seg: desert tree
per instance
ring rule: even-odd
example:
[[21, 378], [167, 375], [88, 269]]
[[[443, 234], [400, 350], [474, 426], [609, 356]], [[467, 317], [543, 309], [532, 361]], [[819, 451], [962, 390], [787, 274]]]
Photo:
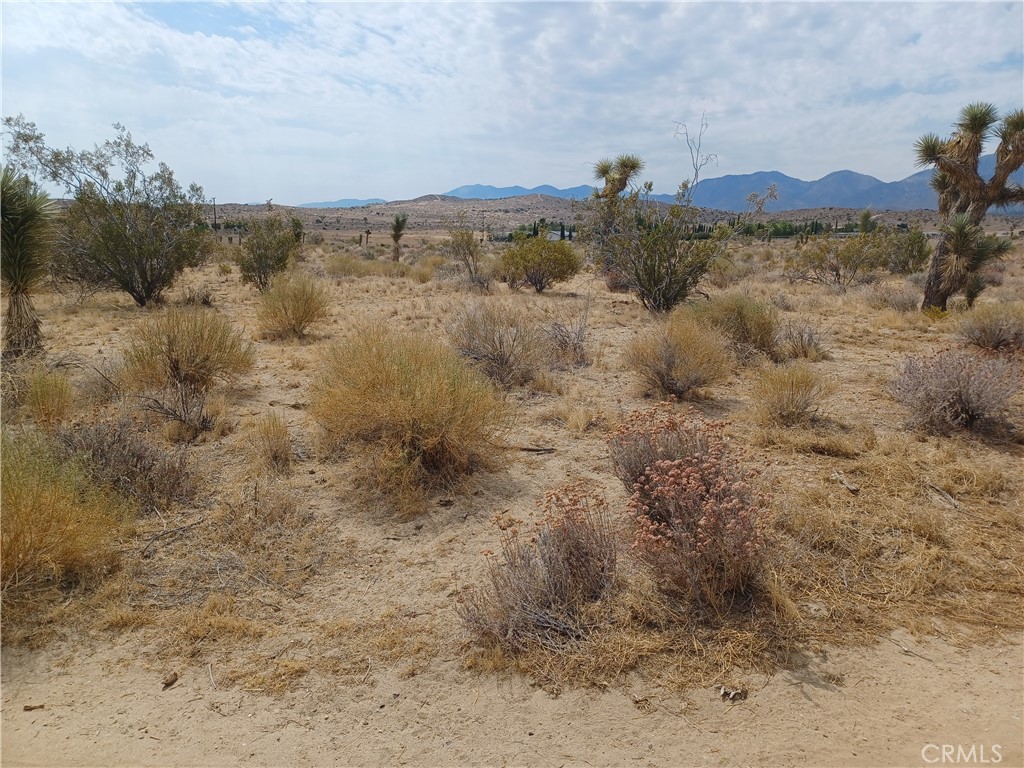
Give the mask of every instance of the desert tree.
[[293, 226], [285, 223], [279, 216], [273, 215], [252, 220], [246, 223], [247, 236], [242, 245], [238, 261], [243, 282], [253, 284], [263, 293], [269, 288], [274, 276], [286, 269], [291, 258], [299, 250], [301, 239], [301, 228], [297, 236]]
[[404, 234], [408, 219], [407, 214], [403, 213], [395, 214], [391, 227], [390, 236], [393, 242], [392, 253], [392, 260], [397, 263], [400, 259], [401, 253], [400, 241]]
[[[695, 236], [701, 213], [692, 200], [702, 171], [716, 157], [702, 151], [702, 139], [709, 125], [704, 117], [694, 135], [681, 123], [676, 134], [685, 140], [691, 157], [692, 176], [680, 184], [674, 204], [666, 205], [653, 196], [653, 186], [649, 181], [637, 187], [633, 182], [643, 167], [643, 161], [633, 155], [622, 155], [614, 161], [602, 160], [595, 165], [595, 176], [605, 180], [605, 187], [594, 195], [582, 213], [585, 241], [601, 271], [609, 278], [635, 292], [643, 305], [653, 312], [667, 312], [694, 293], [714, 262], [724, 254], [728, 241], [742, 223], [738, 218], [734, 228], [716, 227], [709, 237]], [[747, 198], [752, 212], [763, 212], [765, 203], [777, 197], [773, 186], [764, 196], [753, 193]], [[628, 185], [631, 191], [622, 195]]]
[[57, 274], [75, 280], [112, 285], [128, 293], [141, 306], [160, 299], [163, 292], [186, 267], [196, 267], [204, 261], [213, 243], [204, 219], [205, 200], [202, 188], [194, 184], [184, 190], [167, 164], [161, 163], [152, 171], [153, 155], [147, 144], [137, 144], [124, 126], [114, 123], [115, 136], [92, 150], [56, 149], [47, 146], [44, 135], [22, 116], [3, 118], [8, 140], [7, 155], [19, 169], [32, 172], [34, 176], [63, 187], [73, 199], [57, 230]]
[[0, 209], [2, 213], [2, 257], [0, 267], [3, 288], [7, 296], [7, 308], [4, 316], [3, 357], [13, 357], [36, 350], [41, 346], [40, 324], [31, 299], [31, 294], [45, 276], [52, 239], [53, 203], [45, 192], [37, 188], [27, 176], [19, 174], [15, 168], [8, 165], [3, 168], [0, 183]]
[[[985, 264], [1001, 257], [1009, 246], [981, 232], [981, 223], [989, 208], [1024, 203], [1024, 187], [1010, 180], [1010, 176], [1024, 164], [1024, 110], [1018, 109], [1007, 114], [1000, 120], [997, 108], [989, 103], [977, 102], [963, 106], [950, 138], [942, 138], [932, 132], [920, 137], [915, 144], [918, 166], [934, 166], [932, 185], [938, 195], [939, 212], [943, 221], [942, 236], [933, 252], [926, 279], [922, 309], [936, 308], [945, 310], [949, 298], [961, 290]], [[995, 170], [987, 182], [979, 173], [979, 159], [986, 143], [992, 136], [1000, 139], [995, 154]]]

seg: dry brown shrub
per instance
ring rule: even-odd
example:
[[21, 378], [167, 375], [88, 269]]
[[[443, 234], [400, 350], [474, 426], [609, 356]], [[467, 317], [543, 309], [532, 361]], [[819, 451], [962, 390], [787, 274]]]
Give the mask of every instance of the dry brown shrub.
[[231, 382], [252, 368], [255, 361], [254, 350], [224, 316], [204, 311], [172, 309], [142, 323], [136, 328], [124, 350], [125, 377], [129, 385], [146, 393], [145, 408], [181, 423], [192, 431], [203, 431], [213, 427], [213, 421], [206, 412], [206, 402], [210, 391], [217, 381]]
[[296, 271], [276, 275], [262, 296], [257, 312], [257, 320], [263, 334], [269, 338], [304, 338], [311, 327], [325, 321], [330, 316], [330, 295], [326, 288], [311, 276]]
[[70, 455], [81, 459], [84, 469], [96, 483], [110, 487], [127, 497], [134, 499], [144, 510], [162, 510], [174, 502], [188, 502], [196, 492], [195, 480], [186, 454], [182, 451], [167, 451], [146, 439], [135, 422], [126, 416], [110, 419], [102, 418], [92, 423], [86, 423], [60, 429], [56, 438]]
[[499, 441], [511, 415], [498, 393], [483, 375], [469, 366], [454, 350], [427, 336], [393, 332], [379, 325], [359, 328], [352, 338], [325, 352], [320, 374], [312, 387], [310, 412], [324, 429], [331, 445], [357, 445], [375, 470], [377, 488], [400, 495], [402, 491], [452, 486], [477, 468], [491, 465], [500, 449]]
[[989, 304], [977, 305], [962, 317], [957, 323], [957, 335], [964, 342], [984, 350], [995, 351], [1009, 351], [1024, 350], [1024, 304]]
[[726, 379], [732, 362], [728, 341], [720, 332], [703, 327], [694, 319], [674, 313], [667, 322], [636, 338], [628, 347], [625, 356], [626, 364], [637, 373], [647, 390], [661, 397], [687, 398], [700, 394], [702, 389]]
[[82, 585], [94, 585], [118, 565], [118, 539], [127, 532], [132, 512], [124, 500], [94, 484], [78, 463], [68, 460], [51, 439], [31, 431], [14, 434], [4, 429], [2, 437], [2, 534], [0, 552], [5, 641], [12, 626], [38, 619], [66, 591]]
[[943, 434], [956, 429], [982, 430], [1006, 426], [1012, 399], [1020, 389], [1022, 380], [1019, 368], [1013, 361], [997, 357], [990, 357], [954, 350], [947, 350], [927, 358], [908, 358], [896, 378], [889, 383], [888, 391], [909, 410], [908, 420], [911, 426]]
[[810, 362], [818, 362], [833, 359], [829, 347], [822, 333], [809, 324], [789, 322], [780, 332], [779, 343], [780, 357], [787, 359], [804, 359]]
[[808, 423], [820, 415], [823, 401], [834, 391], [834, 386], [823, 379], [820, 374], [801, 362], [782, 367], [763, 370], [753, 389], [753, 397], [758, 418], [761, 423], [791, 426]]
[[464, 308], [456, 313], [448, 326], [448, 333], [456, 350], [498, 385], [506, 389], [530, 383], [550, 356], [543, 330], [523, 310], [511, 306], [488, 303], [478, 303]]
[[602, 498], [589, 496], [580, 486], [572, 486], [557, 492], [549, 492], [544, 505], [544, 520], [525, 542], [514, 529], [503, 537], [501, 555], [489, 558], [487, 586], [467, 590], [461, 595], [458, 610], [469, 630], [486, 644], [494, 644], [507, 652], [515, 653], [539, 647], [555, 650], [583, 639], [603, 623], [603, 611], [598, 603], [611, 591], [615, 579], [616, 541], [607, 506]]
[[290, 468], [292, 459], [292, 448], [287, 424], [279, 413], [272, 411], [262, 415], [254, 420], [251, 427], [253, 435], [252, 446], [258, 461], [265, 468], [280, 472], [285, 472]]
[[743, 360], [749, 360], [760, 353], [774, 360], [779, 358], [778, 340], [780, 329], [780, 320], [777, 308], [742, 292], [734, 291], [712, 297], [708, 301], [681, 306], [675, 312], [688, 314], [704, 324], [708, 324], [721, 330], [730, 340], [738, 356]]
[[61, 372], [44, 369], [38, 369], [28, 374], [24, 385], [23, 404], [37, 425], [49, 432], [69, 417], [74, 404], [74, 396], [69, 378]]

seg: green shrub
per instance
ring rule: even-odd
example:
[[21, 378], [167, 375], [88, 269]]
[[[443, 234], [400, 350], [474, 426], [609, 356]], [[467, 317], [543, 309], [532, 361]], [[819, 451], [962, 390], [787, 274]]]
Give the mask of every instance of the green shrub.
[[542, 230], [538, 236], [530, 238], [521, 237], [501, 255], [500, 273], [505, 281], [513, 288], [524, 282], [530, 285], [539, 293], [555, 283], [565, 281], [577, 274], [581, 267], [581, 261], [573, 246], [567, 241], [548, 241], [546, 230]]
[[716, 329], [702, 327], [695, 319], [675, 312], [666, 322], [635, 339], [627, 348], [625, 359], [628, 366], [636, 372], [647, 389], [659, 396], [685, 398], [693, 395], [695, 391], [721, 381], [728, 375], [732, 361], [727, 339]]
[[362, 447], [377, 469], [377, 486], [401, 496], [403, 490], [450, 486], [474, 469], [491, 463], [510, 415], [501, 398], [485, 376], [468, 365], [458, 353], [442, 343], [424, 335], [395, 332], [378, 325], [358, 328], [353, 337], [326, 352], [319, 376], [311, 389], [310, 412], [335, 445], [355, 444]]
[[269, 288], [273, 277], [287, 268], [291, 257], [298, 249], [300, 243], [292, 226], [287, 224], [278, 216], [253, 219], [247, 223], [247, 231], [243, 239], [238, 261], [243, 282], [254, 284], [262, 292]]

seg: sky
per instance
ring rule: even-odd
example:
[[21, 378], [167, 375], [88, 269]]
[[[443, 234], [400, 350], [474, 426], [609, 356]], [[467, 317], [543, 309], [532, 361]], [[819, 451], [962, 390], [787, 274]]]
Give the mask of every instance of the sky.
[[844, 168], [894, 182], [915, 172], [913, 142], [927, 131], [947, 136], [961, 106], [974, 101], [993, 102], [1003, 113], [1024, 106], [1024, 3], [704, 2], [195, 2], [2, 2], [2, 112], [34, 121], [51, 146], [89, 149], [114, 135], [112, 123], [122, 123], [186, 184], [195, 181], [219, 201], [291, 204], [347, 198], [409, 199], [472, 184], [570, 187], [591, 182], [595, 161], [625, 153], [641, 155], [656, 192], [673, 192], [693, 171], [681, 124], [694, 136], [705, 117], [704, 151], [718, 156], [701, 172], [705, 178], [772, 170], [809, 181]]

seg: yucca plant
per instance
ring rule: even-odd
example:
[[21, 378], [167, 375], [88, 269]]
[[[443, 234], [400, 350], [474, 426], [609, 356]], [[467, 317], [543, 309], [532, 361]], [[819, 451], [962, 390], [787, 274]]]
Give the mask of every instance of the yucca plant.
[[[938, 195], [939, 212], [944, 222], [943, 236], [934, 250], [926, 282], [922, 310], [937, 308], [944, 311], [949, 297], [961, 290], [976, 270], [979, 256], [988, 262], [1000, 256], [984, 249], [1005, 247], [996, 243], [989, 244], [976, 231], [990, 206], [1003, 207], [1024, 202], [1024, 188], [1009, 177], [1024, 164], [1024, 110], [1018, 108], [1000, 119], [995, 105], [980, 102], [969, 104], [962, 109], [952, 137], [944, 139], [933, 133], [922, 136], [915, 144], [918, 165], [935, 167], [932, 185]], [[994, 136], [1000, 140], [995, 152], [995, 171], [989, 180], [983, 179], [978, 170], [980, 156], [987, 140]], [[981, 245], [982, 251], [964, 249], [964, 243]]]
[[970, 307], [984, 289], [985, 283], [980, 271], [983, 267], [1006, 256], [1012, 249], [1012, 243], [1009, 239], [985, 234], [980, 226], [972, 223], [966, 214], [958, 214], [951, 217], [942, 229], [946, 251], [940, 270], [941, 286], [948, 296], [963, 291]]
[[30, 296], [45, 276], [52, 234], [53, 203], [47, 194], [34, 186], [27, 176], [19, 175], [12, 166], [4, 166], [0, 183], [0, 208], [2, 212], [2, 282], [8, 301], [4, 318], [3, 357], [13, 357], [39, 349], [41, 345], [40, 323]]

